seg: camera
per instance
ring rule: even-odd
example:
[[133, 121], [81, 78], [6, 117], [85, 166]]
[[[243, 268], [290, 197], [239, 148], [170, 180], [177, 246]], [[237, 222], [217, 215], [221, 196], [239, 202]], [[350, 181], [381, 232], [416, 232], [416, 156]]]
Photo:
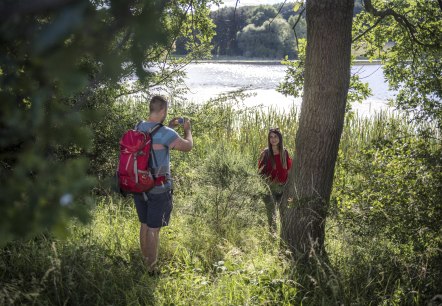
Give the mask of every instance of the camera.
[[184, 123], [184, 119], [185, 118], [182, 117], [178, 118], [178, 123], [181, 125], [185, 124]]

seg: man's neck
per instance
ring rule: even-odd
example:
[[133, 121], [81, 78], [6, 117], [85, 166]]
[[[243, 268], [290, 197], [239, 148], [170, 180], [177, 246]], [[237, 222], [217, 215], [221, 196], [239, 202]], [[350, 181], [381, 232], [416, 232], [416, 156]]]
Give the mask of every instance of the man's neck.
[[164, 119], [158, 116], [153, 116], [151, 115], [149, 116], [147, 121], [149, 122], [156, 123], [162, 123], [162, 119]]

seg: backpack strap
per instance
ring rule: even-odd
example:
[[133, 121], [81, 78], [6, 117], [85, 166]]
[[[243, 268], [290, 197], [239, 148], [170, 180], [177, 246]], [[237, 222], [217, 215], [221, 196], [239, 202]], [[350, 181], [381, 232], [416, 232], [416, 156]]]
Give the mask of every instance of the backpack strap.
[[159, 123], [157, 124], [150, 129], [149, 133], [151, 136], [152, 138], [154, 134], [162, 127], [163, 127], [163, 124], [161, 123]]
[[[163, 124], [162, 123], [159, 123], [155, 124], [148, 132], [152, 137], [162, 126], [163, 128]], [[138, 131], [140, 124], [144, 121], [140, 121], [135, 125], [134, 130], [137, 130]]]
[[138, 132], [139, 125], [144, 121], [140, 121], [135, 125], [134, 130], [137, 130]]
[[[150, 152], [153, 158], [154, 162], [154, 163], [158, 165], [158, 164], [155, 153], [153, 147], [153, 137], [159, 129], [160, 130], [162, 126], [163, 128], [163, 124], [159, 123], [152, 127], [148, 133], [150, 134], [152, 143]], [[156, 178], [156, 175], [154, 175], [154, 178]]]

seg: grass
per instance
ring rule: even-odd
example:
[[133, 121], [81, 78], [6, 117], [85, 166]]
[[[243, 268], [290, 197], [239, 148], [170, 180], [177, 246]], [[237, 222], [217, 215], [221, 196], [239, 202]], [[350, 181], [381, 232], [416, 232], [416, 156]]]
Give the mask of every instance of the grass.
[[[174, 209], [170, 225], [162, 230], [159, 259], [161, 274], [156, 277], [149, 276], [144, 269], [140, 256], [138, 237], [139, 226], [132, 201], [115, 195], [98, 197], [92, 215], [92, 222], [86, 226], [72, 220], [66, 239], [59, 239], [46, 234], [32, 240], [12, 243], [0, 250], [0, 305], [30, 304], [35, 305], [325, 305], [417, 305], [426, 303], [439, 292], [441, 276], [437, 274], [440, 243], [428, 228], [421, 245], [416, 241], [398, 241], [381, 234], [384, 225], [377, 223], [370, 211], [357, 211], [357, 219], [351, 214], [360, 206], [354, 205], [348, 213], [338, 205], [338, 197], [354, 200], [346, 191], [355, 187], [351, 184], [374, 174], [362, 170], [354, 174], [354, 168], [363, 156], [361, 152], [380, 139], [394, 141], [398, 135], [417, 139], [417, 128], [400, 117], [382, 113], [370, 119], [350, 118], [344, 128], [336, 172], [335, 187], [328, 220], [326, 246], [330, 262], [317, 259], [316, 270], [304, 272], [300, 263], [292, 263], [281, 246], [278, 236], [268, 233], [263, 198], [266, 188], [255, 172], [259, 152], [266, 144], [267, 128], [279, 126], [285, 136], [285, 142], [292, 155], [297, 127], [296, 107], [286, 114], [271, 109], [265, 112], [258, 109], [238, 110], [236, 104], [222, 98], [203, 105], [181, 105], [174, 108], [171, 115], [184, 114], [192, 119], [195, 147], [190, 154], [173, 152], [172, 170], [175, 177]], [[355, 224], [367, 224], [368, 228], [379, 227], [378, 231], [362, 234]], [[423, 147], [430, 152], [441, 144], [428, 139]], [[368, 195], [380, 194], [387, 200], [392, 190], [383, 190]], [[401, 231], [400, 224], [391, 224], [392, 228]], [[415, 186], [411, 186], [418, 192], [429, 192]], [[394, 146], [393, 151], [400, 158], [398, 148]], [[374, 179], [367, 186], [377, 186]], [[381, 213], [389, 214], [388, 206]], [[374, 167], [377, 160], [369, 160]], [[424, 205], [418, 201], [412, 205]]]
[[[138, 221], [131, 202], [123, 199], [103, 198], [98, 204], [93, 215], [93, 221], [88, 227], [72, 223], [68, 239], [61, 241], [43, 236], [29, 242], [11, 245], [2, 252], [1, 260], [2, 282], [2, 291], [0, 298], [1, 304], [72, 304], [79, 305], [92, 304], [179, 305], [229, 305], [260, 304], [265, 301], [282, 302], [284, 295], [287, 302], [294, 297], [289, 292], [296, 291], [292, 282], [283, 275], [289, 264], [279, 256], [277, 240], [263, 239], [269, 236], [264, 226], [248, 229], [240, 233], [229, 233], [238, 239], [237, 244], [218, 236], [213, 232], [201, 229], [206, 227], [203, 221], [190, 223], [187, 216], [180, 215], [177, 208], [170, 226], [163, 229], [161, 238], [160, 265], [162, 274], [158, 277], [152, 277], [145, 273], [138, 250]], [[7, 254], [15, 254], [8, 258]], [[179, 200], [175, 205], [180, 206]], [[272, 289], [278, 288], [277, 293]]]

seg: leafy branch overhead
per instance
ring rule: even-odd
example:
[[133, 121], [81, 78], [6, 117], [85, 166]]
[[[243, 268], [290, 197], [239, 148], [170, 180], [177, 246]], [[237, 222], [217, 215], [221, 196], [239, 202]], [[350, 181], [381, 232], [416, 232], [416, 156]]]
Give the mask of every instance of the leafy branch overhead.
[[390, 2], [364, 0], [365, 11], [357, 15], [354, 23], [353, 36], [354, 47], [365, 51], [364, 55], [370, 59], [382, 59], [384, 74], [392, 90], [398, 91], [396, 98], [392, 103], [399, 108], [413, 114], [414, 120], [433, 120], [441, 127], [442, 117], [442, 105], [441, 101], [442, 93], [442, 64], [440, 60], [442, 56], [442, 8], [440, 0], [426, 1], [422, 0], [405, 2], [399, 1], [388, 1]]
[[[440, 60], [442, 56], [442, 16], [441, 1], [428, 1], [422, 0], [410, 2], [394, 1], [387, 2], [367, 0], [363, 1], [365, 9], [356, 14], [353, 25], [353, 48], [363, 58], [382, 61], [384, 76], [392, 91], [397, 91], [396, 99], [389, 101], [392, 105], [411, 114], [413, 119], [417, 121], [434, 121], [440, 128], [442, 124], [442, 74], [442, 64]], [[305, 57], [303, 53], [305, 49], [305, 43], [301, 39], [297, 50], [298, 61], [283, 60], [283, 64], [288, 65], [287, 74], [277, 90], [285, 94], [297, 97], [301, 95], [304, 81], [304, 67]], [[348, 101], [356, 100], [360, 101], [370, 95], [370, 89], [364, 84], [357, 80], [357, 75], [353, 75], [351, 81]]]
[[[428, 27], [422, 20], [416, 24], [412, 23], [406, 16], [407, 12], [405, 14], [401, 14], [391, 7], [387, 7], [381, 10], [376, 9], [373, 5], [371, 0], [364, 0], [364, 5], [366, 11], [374, 16], [379, 17], [379, 21], [389, 16], [393, 17], [399, 24], [407, 30], [412, 40], [422, 46], [430, 48], [441, 48], [441, 44], [442, 38], [440, 28], [437, 32], [437, 28], [433, 30], [430, 23]], [[428, 41], [425, 37], [421, 40], [419, 36], [419, 30], [424, 35], [436, 35], [436, 40], [432, 40]], [[442, 5], [441, 0], [438, 0], [440, 9], [442, 13]]]
[[[209, 5], [217, 1], [197, 0], [158, 1], [142, 0], [90, 0], [21, 1], [8, 0], [0, 2], [0, 100], [0, 131], [0, 202], [5, 212], [0, 218], [1, 244], [17, 238], [28, 237], [45, 230], [62, 233], [66, 220], [74, 216], [87, 221], [87, 209], [88, 197], [92, 188], [103, 175], [113, 171], [106, 151], [112, 152], [112, 143], [117, 143], [117, 133], [128, 126], [119, 113], [112, 109], [118, 97], [132, 93], [149, 93], [152, 86], [177, 85], [182, 78], [181, 68], [193, 59], [208, 55], [213, 34], [213, 24], [209, 17]], [[175, 45], [176, 38], [183, 36], [190, 37], [188, 45], [190, 52], [183, 58], [172, 60], [170, 55]], [[109, 121], [115, 125], [110, 130]]]

